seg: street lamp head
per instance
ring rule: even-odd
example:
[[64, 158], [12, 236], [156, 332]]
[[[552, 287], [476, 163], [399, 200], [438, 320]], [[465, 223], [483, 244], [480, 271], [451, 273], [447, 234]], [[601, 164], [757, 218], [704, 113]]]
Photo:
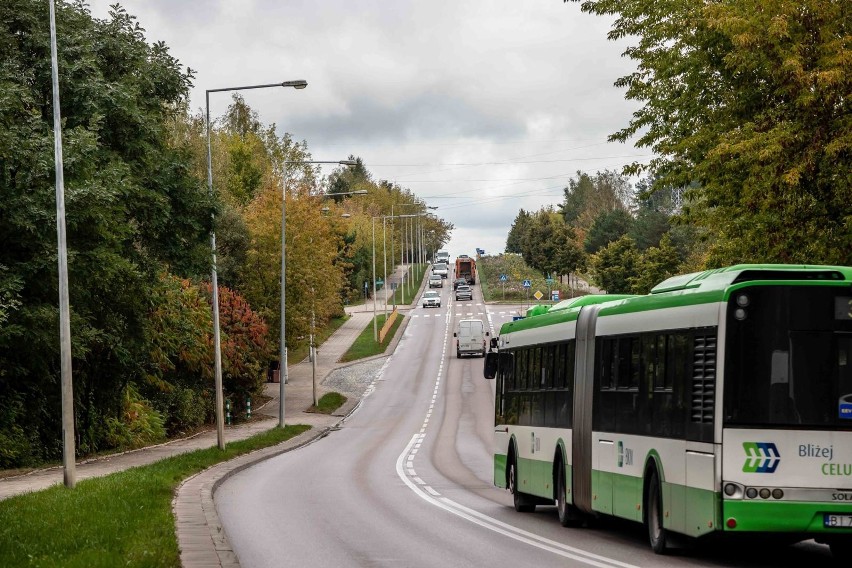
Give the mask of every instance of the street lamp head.
[[365, 195], [369, 193], [368, 190], [357, 190], [350, 193], [353, 195]]
[[425, 208], [432, 210], [437, 210], [438, 208], [438, 206], [428, 206]]
[[293, 81], [285, 81], [281, 83], [281, 87], [292, 87], [299, 90], [303, 89], [307, 87], [307, 81], [303, 80], [297, 80]]
[[341, 218], [350, 218], [351, 216], [351, 214], [347, 213], [343, 213], [342, 215], [341, 213]]
[[353, 160], [342, 160], [338, 162], [341, 165], [348, 166], [352, 167], [357, 165], [357, 161]]

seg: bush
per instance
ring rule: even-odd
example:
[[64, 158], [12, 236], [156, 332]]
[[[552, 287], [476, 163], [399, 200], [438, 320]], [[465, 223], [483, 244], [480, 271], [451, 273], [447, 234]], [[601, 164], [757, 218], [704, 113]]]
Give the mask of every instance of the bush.
[[30, 442], [22, 428], [16, 424], [12, 424], [8, 429], [0, 430], [0, 468], [14, 468], [29, 465], [33, 462], [32, 455], [32, 448]]
[[164, 439], [166, 435], [163, 418], [159, 412], [153, 409], [149, 402], [142, 398], [134, 385], [129, 385], [125, 388], [122, 412], [119, 418], [110, 417], [106, 419], [105, 439], [110, 446], [121, 449], [132, 449], [158, 442]]

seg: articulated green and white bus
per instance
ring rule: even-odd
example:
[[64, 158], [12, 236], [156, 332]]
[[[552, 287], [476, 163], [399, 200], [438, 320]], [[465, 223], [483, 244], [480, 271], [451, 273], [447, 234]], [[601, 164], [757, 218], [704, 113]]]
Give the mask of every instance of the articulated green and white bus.
[[782, 534], [791, 541], [813, 538], [830, 545], [834, 556], [852, 553], [852, 268], [826, 266], [740, 265], [670, 278], [644, 296], [588, 296], [559, 303], [545, 313], [504, 324], [486, 359], [485, 377], [496, 379], [494, 483], [512, 491], [516, 511], [533, 511], [537, 504], [555, 504], [563, 526], [591, 515], [610, 515], [645, 523], [653, 550], [664, 553], [673, 533], [695, 537], [721, 533]]

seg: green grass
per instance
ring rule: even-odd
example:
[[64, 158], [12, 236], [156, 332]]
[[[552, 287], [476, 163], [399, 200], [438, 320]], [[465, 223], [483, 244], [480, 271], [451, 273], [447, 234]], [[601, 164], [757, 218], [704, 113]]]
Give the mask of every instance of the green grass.
[[[411, 304], [417, 295], [426, 270], [426, 264], [414, 264], [405, 279], [406, 285], [398, 287], [396, 291], [396, 304], [405, 305]], [[393, 293], [389, 297], [389, 303], [393, 304]]]
[[319, 399], [317, 406], [311, 406], [306, 412], [313, 412], [317, 413], [330, 414], [342, 406], [348, 400], [347, 397], [337, 392], [328, 392]]
[[[330, 336], [346, 322], [349, 316], [343, 316], [332, 318], [326, 327], [316, 329], [315, 343], [319, 348]], [[309, 347], [309, 338], [305, 337], [296, 348], [289, 349], [287, 357], [289, 365], [298, 363], [308, 357]]]
[[224, 451], [212, 448], [168, 458], [153, 464], [79, 482], [73, 491], [59, 485], [46, 490], [10, 498], [0, 502], [0, 562], [4, 568], [20, 566], [59, 567], [180, 567], [179, 553], [171, 504], [174, 492], [182, 480], [215, 464], [260, 448], [275, 445], [307, 430], [308, 426], [296, 425], [273, 429], [245, 440], [230, 443]]
[[[394, 337], [403, 319], [402, 314], [399, 314], [393, 324], [384, 341], [380, 343], [375, 341], [372, 321], [368, 324], [346, 353], [341, 357], [340, 362], [349, 362], [384, 353], [386, 349]], [[376, 318], [377, 329], [380, 331], [385, 321], [385, 314], [379, 314]]]

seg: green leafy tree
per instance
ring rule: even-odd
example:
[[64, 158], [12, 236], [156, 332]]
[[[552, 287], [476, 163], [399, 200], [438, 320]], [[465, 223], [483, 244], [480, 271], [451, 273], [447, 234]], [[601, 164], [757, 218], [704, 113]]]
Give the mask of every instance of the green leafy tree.
[[631, 292], [637, 294], [647, 294], [655, 286], [664, 280], [679, 273], [681, 265], [681, 259], [668, 234], [661, 238], [660, 247], [651, 247], [642, 253], [639, 267], [635, 275], [628, 278]]
[[[191, 77], [160, 43], [148, 44], [138, 23], [119, 7], [105, 20], [93, 20], [84, 4], [57, 2], [59, 76], [63, 128], [65, 189], [77, 445], [82, 454], [108, 446], [104, 424], [122, 413], [127, 383], [140, 378], [149, 354], [144, 331], [152, 284], [165, 266], [182, 275], [204, 274], [208, 271], [210, 221], [214, 206], [202, 184], [192, 176], [190, 150], [173, 138], [172, 124], [185, 108]], [[28, 455], [18, 454], [21, 461], [57, 458], [61, 455], [56, 240], [51, 78], [47, 4], [28, 0], [0, 2], [0, 161], [0, 264], [0, 289], [13, 290], [15, 304], [0, 336], [0, 401], [12, 417], [0, 429], [20, 441], [15, 432], [25, 432]]]
[[150, 353], [150, 364], [138, 386], [138, 391], [162, 416], [168, 434], [173, 435], [193, 429], [204, 423], [213, 414], [213, 367], [212, 312], [210, 303], [202, 294], [200, 288], [189, 280], [163, 273], [159, 277], [150, 297], [151, 306], [146, 323], [146, 332]]
[[849, 40], [849, 3], [839, 0], [772, 0], [648, 2], [644, 0], [585, 0], [582, 10], [615, 17], [610, 39], [635, 38], [625, 53], [637, 62], [637, 70], [615, 82], [626, 89], [626, 97], [642, 104], [627, 126], [610, 137], [623, 142], [636, 135], [640, 147], [651, 147], [658, 157], [646, 165], [635, 164], [628, 172], [652, 171], [657, 177], [655, 186], [686, 187], [695, 182], [691, 203], [683, 208], [686, 218], [702, 227], [708, 238], [707, 265], [714, 266], [739, 262], [793, 262], [852, 264], [852, 141], [852, 45]]
[[560, 275], [570, 273], [584, 264], [585, 256], [574, 241], [574, 232], [563, 220], [561, 215], [551, 208], [543, 209], [531, 215], [522, 243], [524, 260], [528, 265], [544, 274]]
[[596, 285], [610, 293], [630, 293], [634, 289], [630, 280], [638, 277], [641, 266], [641, 256], [633, 240], [629, 236], [624, 236], [619, 239], [608, 244], [592, 256], [590, 261], [593, 275]]
[[626, 234], [631, 230], [634, 220], [626, 210], [620, 209], [601, 212], [594, 220], [586, 236], [584, 243], [584, 248], [587, 253], [594, 253], [604, 246]]
[[529, 228], [531, 215], [523, 209], [521, 209], [513, 222], [507, 237], [505, 251], [511, 253], [522, 253], [524, 237]]

